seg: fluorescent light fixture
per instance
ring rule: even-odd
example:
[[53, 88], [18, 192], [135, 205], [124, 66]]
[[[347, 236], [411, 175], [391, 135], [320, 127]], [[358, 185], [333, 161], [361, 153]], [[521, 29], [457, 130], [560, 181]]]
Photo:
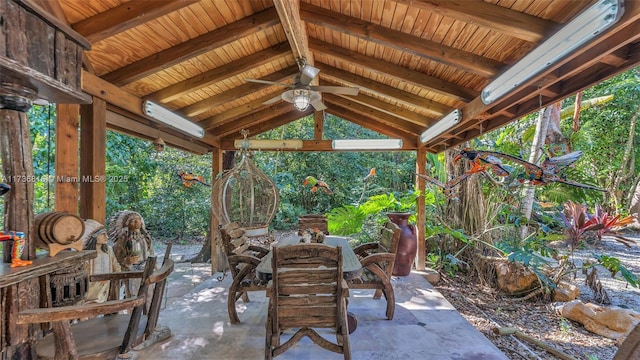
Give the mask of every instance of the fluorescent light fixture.
[[529, 79], [555, 63], [573, 51], [594, 38], [619, 20], [624, 12], [623, 0], [600, 0], [569, 22], [547, 40], [525, 56], [506, 71], [497, 77], [482, 90], [481, 98], [484, 104], [490, 104], [521, 85]]
[[375, 150], [398, 149], [402, 149], [403, 143], [401, 139], [343, 139], [341, 140], [332, 140], [332, 148], [338, 150]]
[[180, 131], [198, 138], [204, 138], [204, 129], [198, 125], [175, 113], [155, 103], [148, 100], [143, 101], [143, 112], [148, 116], [164, 124], [172, 127]]
[[437, 122], [431, 126], [421, 134], [420, 139], [422, 143], [425, 143], [432, 139], [441, 134], [445, 131], [452, 127], [459, 122], [462, 117], [462, 113], [460, 109], [456, 109], [442, 118]]
[[273, 149], [301, 149], [303, 146], [303, 140], [273, 140], [269, 139], [261, 140], [257, 139], [253, 140], [245, 139], [243, 140], [235, 140], [234, 143], [235, 148], [242, 149], [260, 149], [264, 150]]

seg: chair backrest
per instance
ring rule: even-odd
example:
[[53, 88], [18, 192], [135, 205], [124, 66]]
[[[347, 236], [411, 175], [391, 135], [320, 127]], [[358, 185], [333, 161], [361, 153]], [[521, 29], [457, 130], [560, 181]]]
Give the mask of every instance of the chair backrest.
[[149, 257], [146, 262], [138, 292], [138, 297], [142, 297], [147, 296], [147, 289], [154, 286], [151, 302], [147, 313], [145, 330], [143, 338], [138, 338], [138, 332], [141, 318], [145, 308], [146, 302], [140, 306], [134, 307], [130, 318], [128, 327], [126, 332], [120, 349], [120, 353], [125, 353], [131, 347], [136, 345], [151, 335], [156, 327], [162, 300], [162, 296], [165, 288], [166, 282], [174, 267], [174, 262], [169, 256], [173, 243], [169, 243], [165, 252], [163, 264], [158, 270], [154, 270], [156, 266], [156, 257]]
[[272, 257], [272, 276], [271, 303], [275, 323], [274, 330], [292, 328], [335, 328], [339, 325], [342, 309], [342, 296], [348, 289], [343, 286], [342, 251], [341, 247], [332, 247], [321, 244], [299, 244], [279, 247], [274, 247]]
[[382, 252], [396, 253], [398, 247], [400, 235], [401, 230], [394, 222], [388, 221], [381, 230], [379, 241], [379, 251]]

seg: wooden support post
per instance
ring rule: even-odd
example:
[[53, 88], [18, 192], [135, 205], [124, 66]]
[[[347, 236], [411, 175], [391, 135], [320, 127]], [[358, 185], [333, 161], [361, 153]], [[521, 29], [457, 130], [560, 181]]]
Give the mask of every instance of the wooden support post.
[[56, 176], [54, 206], [55, 211], [64, 211], [78, 215], [78, 195], [79, 171], [78, 160], [79, 156], [78, 149], [79, 136], [78, 132], [79, 118], [79, 104], [57, 104], [56, 133], [55, 170]]
[[324, 120], [324, 112], [320, 111], [316, 111], [315, 113], [314, 111], [314, 119], [315, 123], [314, 130], [314, 140], [322, 140], [323, 136]]
[[[210, 230], [211, 244], [211, 264], [212, 274], [216, 273], [221, 266], [218, 262], [219, 261], [217, 241], [217, 237], [219, 222], [214, 213], [212, 208], [211, 213]], [[223, 151], [218, 148], [214, 148], [212, 152], [212, 183], [216, 181], [218, 174], [222, 173], [223, 167]], [[211, 206], [213, 206], [214, 202], [213, 196], [215, 196], [212, 191], [211, 198]]]
[[106, 102], [94, 96], [92, 104], [82, 105], [80, 108], [81, 119], [80, 128], [80, 209], [80, 217], [84, 219], [92, 219], [106, 225], [106, 167], [105, 163], [106, 159]]
[[[416, 177], [416, 186], [422, 195], [417, 198], [416, 210], [417, 209], [416, 219], [417, 239], [417, 251], [415, 263], [416, 265], [416, 270], [425, 270], [426, 251], [425, 232], [426, 222], [425, 199], [424, 193], [425, 193], [426, 184], [425, 180], [419, 177]], [[422, 146], [417, 149], [416, 154], [416, 172], [422, 175], [426, 175], [426, 147]]]
[[[2, 181], [10, 185], [12, 189], [4, 195], [5, 202], [4, 215], [4, 229], [23, 232], [27, 241], [21, 259], [35, 259], [35, 250], [34, 241], [30, 235], [32, 231], [34, 220], [34, 174], [32, 158], [32, 146], [30, 138], [28, 119], [25, 112], [8, 108], [0, 108], [0, 150], [2, 162]], [[12, 242], [7, 240], [3, 245], [3, 261], [11, 263]], [[3, 96], [0, 96], [0, 103], [4, 106]]]

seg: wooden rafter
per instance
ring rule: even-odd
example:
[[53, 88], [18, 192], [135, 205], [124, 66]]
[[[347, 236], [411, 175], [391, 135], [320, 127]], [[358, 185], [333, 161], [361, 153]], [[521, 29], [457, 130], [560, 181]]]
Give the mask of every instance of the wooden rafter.
[[[180, 109], [180, 112], [190, 117], [198, 115], [205, 112], [209, 109], [222, 105], [230, 101], [237, 99], [266, 88], [271, 85], [249, 82], [248, 82], [230, 90], [190, 105]], [[298, 66], [291, 66], [261, 78], [259, 80], [278, 82], [284, 82], [292, 78], [298, 71]]]
[[301, 7], [302, 15], [305, 21], [342, 33], [348, 33], [353, 36], [390, 48], [396, 49], [423, 58], [439, 62], [472, 73], [485, 77], [491, 77], [498, 73], [504, 65], [496, 61], [416, 36], [371, 23], [354, 17], [345, 15], [323, 8], [304, 3]]
[[399, 3], [403, 3], [413, 7], [456, 19], [463, 22], [471, 23], [517, 38], [530, 42], [536, 43], [542, 40], [544, 36], [555, 29], [557, 25], [553, 22], [545, 20], [500, 6], [480, 1], [458, 1], [436, 0], [395, 0]]
[[215, 30], [154, 54], [113, 71], [103, 76], [104, 79], [118, 86], [122, 86], [143, 78], [151, 74], [202, 54], [206, 52], [223, 46], [254, 33], [279, 24], [279, 20], [274, 8], [269, 8]]
[[248, 131], [250, 135], [256, 135], [276, 128], [287, 124], [300, 119], [313, 113], [313, 109], [308, 109], [303, 112], [300, 112], [292, 108], [289, 108], [289, 111], [282, 114], [279, 114], [267, 120], [251, 124], [249, 127], [243, 128]]
[[433, 77], [424, 73], [393, 64], [343, 48], [334, 45], [317, 39], [311, 38], [309, 44], [312, 51], [317, 51], [329, 56], [343, 60], [343, 61], [355, 63], [359, 66], [384, 74], [389, 77], [421, 87], [462, 102], [468, 102], [477, 97], [479, 93], [466, 88], [462, 86]]
[[164, 103], [170, 102], [184, 95], [228, 78], [245, 72], [257, 66], [261, 66], [284, 56], [289, 55], [290, 50], [285, 43], [281, 43], [251, 55], [218, 67], [160, 90], [148, 96], [148, 98]]
[[325, 94], [325, 101], [328, 103], [350, 109], [352, 112], [375, 119], [377, 119], [377, 122], [385, 124], [387, 126], [395, 128], [403, 131], [414, 136], [419, 135], [426, 127], [426, 125], [419, 125], [409, 122], [398, 117], [379, 110], [368, 105], [364, 105], [355, 101], [351, 98], [343, 97], [331, 94]]
[[397, 88], [390, 86], [384, 84], [323, 63], [317, 62], [315, 66], [321, 70], [320, 74], [321, 78], [331, 78], [348, 83], [351, 86], [359, 87], [361, 91], [370, 93], [396, 101], [406, 106], [418, 108], [429, 112], [436, 116], [441, 116], [451, 111], [451, 107]]
[[173, 12], [197, 2], [198, 0], [165, 0], [161, 1], [133, 0], [101, 13], [95, 15], [73, 24], [70, 26], [75, 30], [93, 43], [97, 42], [117, 34]]
[[304, 58], [311, 64], [313, 64], [313, 59], [309, 50], [306, 29], [300, 17], [300, 0], [274, 0], [273, 2], [292, 51], [295, 58]]
[[263, 103], [277, 95], [273, 94], [259, 98], [248, 103], [236, 107], [230, 110], [215, 115], [199, 122], [198, 124], [207, 130], [213, 129], [213, 128], [247, 115], [265, 109], [265, 105]]
[[[279, 103], [267, 107], [263, 106], [263, 111], [255, 112], [218, 126], [212, 128], [212, 132], [216, 133], [220, 137], [228, 136], [231, 134], [239, 133], [240, 130], [249, 128], [249, 127], [268, 121], [277, 116], [290, 112], [294, 109], [292, 105], [288, 103]], [[254, 135], [257, 133], [250, 133], [250, 135]]]

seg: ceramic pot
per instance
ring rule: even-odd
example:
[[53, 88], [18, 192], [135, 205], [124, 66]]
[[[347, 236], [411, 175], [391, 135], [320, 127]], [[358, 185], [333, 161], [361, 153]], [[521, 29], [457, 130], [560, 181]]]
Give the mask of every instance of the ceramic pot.
[[403, 213], [397, 212], [395, 213], [386, 213], [388, 219], [399, 227], [401, 231], [392, 275], [397, 276], [406, 276], [410, 273], [417, 251], [417, 235], [415, 226], [407, 222], [412, 213]]

